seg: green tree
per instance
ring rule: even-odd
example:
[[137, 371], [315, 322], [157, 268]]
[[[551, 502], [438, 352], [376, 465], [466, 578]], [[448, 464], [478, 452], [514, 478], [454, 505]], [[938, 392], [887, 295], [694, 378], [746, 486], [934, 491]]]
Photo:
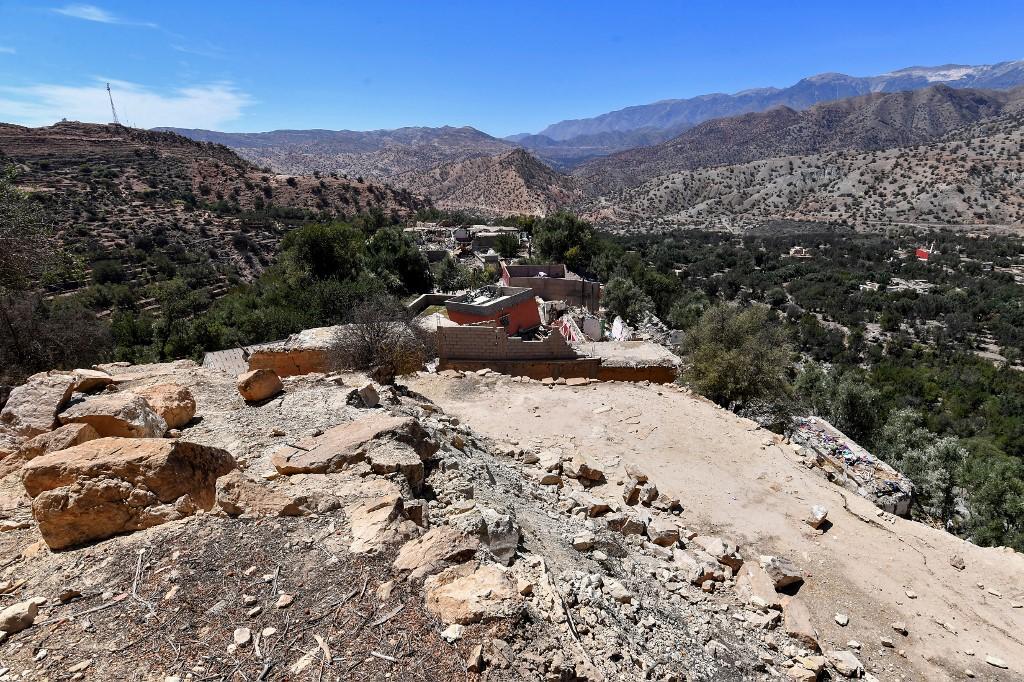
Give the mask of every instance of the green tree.
[[878, 422], [879, 398], [878, 392], [867, 384], [865, 379], [856, 372], [846, 372], [836, 384], [830, 402], [829, 419], [838, 428], [859, 443], [869, 443]]
[[630, 324], [641, 321], [647, 313], [653, 312], [654, 306], [653, 302], [631, 279], [622, 276], [618, 276], [611, 279], [602, 292], [603, 304], [607, 311], [608, 317], [612, 319], [617, 315]]
[[702, 394], [720, 405], [736, 409], [754, 401], [785, 400], [789, 390], [787, 378], [792, 367], [791, 349], [784, 329], [774, 318], [769, 309], [762, 306], [753, 306], [745, 309], [731, 304], [720, 304], [709, 308], [686, 334], [681, 349], [688, 364], [685, 375], [691, 384]]
[[533, 246], [540, 257], [552, 262], [563, 263], [573, 269], [587, 268], [596, 250], [596, 234], [590, 224], [567, 212], [559, 212], [546, 217], [534, 227], [533, 238]]
[[519, 235], [512, 233], [502, 233], [496, 238], [495, 249], [503, 258], [508, 259], [516, 257], [520, 249]]

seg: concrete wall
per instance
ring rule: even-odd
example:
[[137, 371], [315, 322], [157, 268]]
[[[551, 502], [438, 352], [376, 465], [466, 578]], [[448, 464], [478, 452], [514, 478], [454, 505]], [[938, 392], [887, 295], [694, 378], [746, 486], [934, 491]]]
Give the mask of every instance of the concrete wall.
[[527, 376], [533, 379], [556, 378], [584, 378], [597, 379], [600, 368], [600, 358], [580, 358], [569, 360], [525, 360], [513, 361], [491, 360], [443, 360], [439, 362], [438, 370], [450, 369], [465, 371], [475, 371], [486, 368], [496, 372], [513, 376]]
[[[585, 307], [592, 312], [598, 312], [600, 301], [601, 286], [599, 282], [565, 278], [565, 266], [560, 264], [536, 265], [502, 265], [502, 285], [509, 287], [526, 287], [531, 289], [535, 295], [546, 301], [562, 300], [570, 305]], [[545, 277], [537, 276], [541, 273], [546, 273]]]

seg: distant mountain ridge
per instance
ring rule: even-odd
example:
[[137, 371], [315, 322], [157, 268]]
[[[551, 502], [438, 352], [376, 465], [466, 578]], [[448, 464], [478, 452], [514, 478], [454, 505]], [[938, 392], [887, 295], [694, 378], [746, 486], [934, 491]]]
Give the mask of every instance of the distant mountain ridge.
[[361, 131], [339, 130], [282, 130], [254, 133], [227, 133], [196, 129], [161, 128], [196, 140], [219, 143], [229, 147], [251, 162], [263, 166], [268, 166], [279, 172], [292, 174], [337, 173], [353, 177], [360, 176], [386, 181], [399, 174], [412, 170], [426, 170], [440, 164], [481, 156], [494, 155], [513, 148], [514, 144], [495, 138], [471, 127], [445, 127], [411, 127], [388, 130]]
[[578, 136], [646, 129], [684, 129], [710, 119], [766, 110], [781, 105], [800, 110], [818, 103], [877, 92], [893, 92], [920, 89], [941, 83], [956, 88], [980, 88], [1003, 89], [1024, 85], [1024, 59], [988, 65], [946, 65], [930, 67], [914, 66], [875, 76], [859, 77], [838, 73], [824, 73], [802, 79], [791, 86], [783, 88], [757, 88], [731, 94], [713, 93], [686, 99], [673, 99], [629, 107], [588, 118], [566, 120], [548, 126], [537, 134], [558, 141], [566, 141]]
[[713, 166], [737, 164], [769, 158], [843, 150], [875, 150], [929, 143], [957, 128], [995, 116], [1024, 103], [1024, 87], [1007, 90], [954, 89], [946, 85], [936, 85], [925, 89], [890, 93], [875, 93], [837, 101], [818, 104], [801, 111], [782, 106], [765, 111], [707, 121], [662, 144], [628, 150], [591, 160], [573, 171], [589, 194], [598, 195], [638, 185], [659, 175]]

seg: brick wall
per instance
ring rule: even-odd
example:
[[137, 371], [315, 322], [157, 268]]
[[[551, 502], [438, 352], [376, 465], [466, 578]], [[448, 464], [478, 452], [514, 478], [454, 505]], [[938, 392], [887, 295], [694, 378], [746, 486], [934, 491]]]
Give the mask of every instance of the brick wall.
[[443, 327], [438, 329], [438, 352], [440, 360], [488, 360], [509, 361], [532, 360], [568, 360], [580, 357], [565, 341], [561, 334], [553, 333], [541, 341], [526, 341], [515, 337], [509, 338], [501, 327], [477, 326], [475, 327]]

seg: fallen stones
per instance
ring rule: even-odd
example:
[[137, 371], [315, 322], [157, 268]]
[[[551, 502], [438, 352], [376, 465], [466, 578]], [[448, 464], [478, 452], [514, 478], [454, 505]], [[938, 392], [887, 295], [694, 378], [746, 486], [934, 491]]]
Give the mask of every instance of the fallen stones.
[[844, 650], [842, 651], [831, 651], [826, 653], [826, 657], [839, 674], [848, 678], [858, 678], [863, 676], [864, 670], [862, 664], [853, 653]]
[[51, 549], [62, 549], [87, 542], [146, 528], [190, 515], [201, 509], [209, 511], [215, 503], [215, 480], [235, 467], [234, 461], [228, 451], [181, 441], [149, 439], [102, 438], [33, 459], [23, 468], [24, 487], [32, 499], [32, 511], [45, 541]]
[[414, 539], [402, 546], [393, 564], [395, 571], [406, 571], [410, 573], [410, 579], [417, 580], [439, 572], [451, 565], [466, 562], [474, 557], [480, 546], [478, 538], [448, 525], [433, 528], [421, 537]]
[[368, 417], [330, 428], [320, 436], [304, 438], [295, 444], [283, 447], [272, 455], [271, 461], [280, 474], [313, 473], [325, 473], [339, 471], [351, 464], [363, 460], [370, 449], [387, 440], [412, 446], [422, 460], [437, 451], [437, 444], [430, 440], [426, 433], [416, 420], [410, 417], [395, 417], [384, 414], [375, 414]]
[[422, 460], [415, 450], [405, 444], [392, 441], [385, 441], [367, 450], [366, 459], [375, 474], [384, 475], [397, 472], [403, 475], [413, 492], [418, 493], [422, 487], [424, 478], [424, 466]]
[[609, 512], [610, 508], [609, 504], [603, 500], [587, 492], [580, 491], [572, 493], [571, 498], [575, 502], [586, 511], [588, 517], [598, 517]]
[[20, 468], [25, 463], [45, 454], [65, 449], [100, 437], [94, 428], [88, 424], [76, 423], [62, 426], [52, 431], [38, 435], [27, 442], [12, 455], [0, 461], [0, 477]]
[[631, 603], [632, 599], [632, 595], [619, 580], [608, 577], [603, 579], [603, 587], [606, 593], [615, 601], [621, 603]]
[[196, 403], [190, 391], [184, 386], [169, 383], [167, 384], [159, 384], [135, 391], [134, 393], [144, 398], [150, 406], [166, 423], [168, 428], [178, 429], [184, 426], [196, 415]]
[[377, 407], [380, 403], [380, 398], [378, 392], [372, 383], [368, 383], [357, 390], [358, 395], [365, 407], [370, 408]]
[[106, 372], [98, 370], [86, 369], [76, 369], [71, 373], [75, 380], [74, 387], [74, 391], [85, 393], [93, 392], [104, 388], [114, 382], [114, 379]]
[[731, 567], [735, 571], [739, 570], [743, 563], [742, 557], [738, 554], [738, 549], [735, 543], [727, 538], [716, 536], [706, 536], [698, 535], [693, 538], [692, 542], [702, 549], [709, 555], [716, 559], [718, 562]]
[[633, 535], [644, 535], [646, 527], [644, 521], [637, 516], [631, 513], [619, 512], [621, 513], [608, 514], [605, 518], [607, 526], [610, 530], [616, 531], [626, 536]]
[[595, 534], [585, 531], [575, 537], [572, 542], [572, 546], [578, 551], [585, 552], [593, 548], [596, 540]]
[[671, 547], [677, 545], [680, 537], [678, 528], [674, 522], [658, 517], [654, 517], [647, 525], [647, 535], [654, 544], [665, 547]]
[[834, 617], [835, 622], [841, 627], [845, 627], [849, 624], [849, 619], [848, 615], [841, 613], [836, 613]]
[[562, 463], [562, 473], [568, 477], [578, 479], [584, 486], [588, 487], [605, 482], [605, 473], [598, 467], [592, 463], [590, 459], [581, 453], [576, 453], [571, 460]]
[[985, 660], [987, 664], [993, 667], [1004, 669], [1008, 669], [1008, 664], [1000, 658], [993, 656], [986, 656]]
[[820, 529], [825, 523], [827, 519], [828, 509], [821, 505], [815, 505], [811, 507], [809, 515], [805, 520], [808, 525], [815, 529]]
[[908, 636], [908, 631], [907, 627], [905, 623], [901, 621], [898, 621], [891, 624], [892, 629], [898, 633], [904, 636]]
[[812, 623], [810, 613], [805, 604], [797, 597], [784, 597], [782, 601], [783, 613], [783, 626], [785, 633], [809, 649], [816, 651], [820, 650], [818, 642], [818, 635]]
[[776, 590], [780, 590], [789, 586], [801, 584], [804, 580], [801, 571], [790, 561], [784, 558], [765, 555], [760, 557], [760, 564], [772, 581]]
[[446, 569], [440, 573], [427, 578], [424, 584], [426, 609], [444, 623], [456, 623], [464, 625], [511, 616], [521, 606], [521, 596], [516, 592], [514, 584], [502, 568], [489, 564], [476, 565], [468, 563]]
[[25, 438], [30, 438], [49, 431], [55, 427], [59, 411], [66, 405], [74, 390], [75, 380], [71, 375], [57, 373], [32, 376], [25, 384], [13, 388], [0, 415], [0, 425], [5, 426], [16, 435]]
[[266, 400], [282, 392], [284, 387], [277, 373], [271, 369], [254, 369], [236, 376], [236, 387], [244, 400], [251, 403]]
[[[37, 617], [39, 607], [47, 601], [43, 598], [35, 597], [25, 601], [13, 604], [0, 611], [0, 632], [7, 636], [17, 633], [31, 626]], [[1, 642], [4, 637], [0, 637]]]
[[395, 484], [385, 479], [373, 479], [366, 482], [361, 488], [366, 497], [362, 500], [348, 506], [345, 511], [351, 526], [352, 542], [349, 550], [355, 554], [367, 553], [375, 551], [388, 544], [403, 542], [417, 534], [417, 525], [404, 517], [401, 493]]
[[952, 567], [959, 571], [965, 570], [966, 566], [964, 559], [958, 554], [954, 554], [949, 557], [949, 562]]
[[96, 396], [70, 407], [60, 415], [60, 420], [63, 424], [84, 423], [91, 425], [101, 437], [140, 438], [161, 438], [167, 430], [167, 423], [154, 412], [144, 398], [129, 392], [119, 392]]
[[766, 608], [781, 609], [781, 602], [774, 586], [774, 582], [765, 570], [758, 564], [751, 562], [745, 562], [738, 572], [736, 580], [738, 594], [749, 602], [756, 598], [760, 600]]
[[714, 581], [719, 582], [724, 581], [726, 576], [719, 563], [712, 557], [701, 551], [682, 550], [677, 548], [673, 550], [673, 563], [687, 581], [696, 586], [700, 586], [707, 581]]
[[265, 485], [248, 478], [238, 470], [233, 470], [217, 480], [216, 487], [217, 503], [224, 512], [230, 516], [239, 516], [245, 514], [256, 516], [301, 516], [305, 512], [296, 500], [270, 489]]
[[520, 530], [513, 517], [508, 514], [502, 514], [490, 508], [482, 508], [481, 514], [485, 523], [484, 537], [482, 539], [493, 556], [504, 565], [510, 565], [514, 558], [521, 537]]

